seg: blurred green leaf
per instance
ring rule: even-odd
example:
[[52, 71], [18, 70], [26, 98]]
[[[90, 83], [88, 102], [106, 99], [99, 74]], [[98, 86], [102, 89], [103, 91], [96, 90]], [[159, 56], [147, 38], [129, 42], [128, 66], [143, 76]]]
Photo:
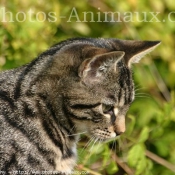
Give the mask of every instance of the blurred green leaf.
[[117, 172], [118, 170], [118, 168], [115, 162], [111, 162], [106, 168], [107, 173], [110, 175], [111, 175]]
[[[36, 1], [24, 1], [14, 0], [8, 1], [2, 0], [0, 3], [0, 70], [4, 70], [20, 66], [29, 62], [52, 45], [68, 38], [75, 37], [104, 37], [126, 39], [149, 40], [161, 40], [161, 45], [153, 52], [142, 59], [140, 63], [133, 66], [134, 77], [136, 89], [136, 97], [126, 117], [126, 122], [127, 130], [120, 140], [113, 145], [104, 143], [94, 145], [90, 144], [88, 148], [82, 148], [86, 145], [86, 141], [80, 141], [80, 145], [78, 150], [79, 156], [79, 163], [88, 168], [103, 174], [115, 174], [122, 167], [117, 167], [116, 162], [111, 159], [112, 154], [119, 154], [124, 162], [135, 171], [135, 174], [154, 175], [170, 175], [174, 174], [173, 172], [147, 158], [145, 154], [146, 149], [174, 164], [175, 160], [175, 98], [175, 48], [175, 4], [173, 0], [139, 1], [129, 0], [125, 1], [121, 0], [85, 1], [51, 0], [49, 3], [44, 0]], [[79, 19], [83, 21], [85, 12], [90, 12], [94, 16], [87, 15], [87, 22], [76, 22], [75, 17], [71, 22], [67, 22], [69, 18], [72, 8], [76, 8]], [[105, 19], [105, 12], [110, 12], [115, 13], [114, 17], [117, 22], [110, 22], [111, 16], [107, 15], [108, 22], [103, 22]], [[26, 20], [19, 22], [16, 16], [18, 12], [24, 12], [26, 15]], [[125, 22], [126, 14], [130, 14], [131, 21]], [[159, 13], [154, 19], [152, 14]], [[3, 8], [9, 13], [3, 14]], [[23, 19], [23, 15], [19, 15], [19, 20]], [[30, 9], [33, 13], [30, 17], [29, 14]], [[4, 17], [7, 22], [2, 22]], [[90, 22], [92, 17], [95, 22]], [[164, 97], [172, 97], [168, 100]], [[54, 18], [49, 15], [52, 14]]]
[[139, 136], [138, 142], [142, 143], [143, 142], [144, 142], [148, 139], [149, 135], [149, 128], [148, 127], [144, 127], [141, 132]]
[[141, 144], [137, 144], [135, 145], [129, 150], [128, 157], [128, 162], [130, 166], [135, 167], [138, 163], [144, 156], [145, 151], [143, 145]]

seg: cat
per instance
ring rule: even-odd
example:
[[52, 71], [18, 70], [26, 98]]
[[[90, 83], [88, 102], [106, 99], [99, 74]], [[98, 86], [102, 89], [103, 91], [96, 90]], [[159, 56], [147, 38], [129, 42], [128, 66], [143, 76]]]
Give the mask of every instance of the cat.
[[59, 43], [55, 45], [28, 64], [18, 68], [1, 72], [0, 77], [0, 171], [10, 175], [14, 171], [24, 171], [30, 174], [42, 174], [42, 171], [55, 171], [59, 174], [70, 174], [76, 164], [76, 145], [79, 136], [76, 134], [82, 132], [92, 137], [101, 142], [115, 138], [125, 132], [125, 115], [134, 99], [135, 95], [131, 69], [132, 64], [138, 62], [146, 54], [150, 52], [161, 43], [158, 41], [144, 41], [95, 38], [73, 38]]

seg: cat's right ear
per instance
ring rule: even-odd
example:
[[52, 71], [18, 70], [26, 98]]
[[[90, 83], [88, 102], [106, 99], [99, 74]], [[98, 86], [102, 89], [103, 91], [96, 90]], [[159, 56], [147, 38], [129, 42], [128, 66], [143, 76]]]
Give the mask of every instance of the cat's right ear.
[[116, 67], [116, 63], [118, 62], [124, 57], [125, 53], [126, 52], [120, 51], [115, 51], [113, 52], [105, 53], [98, 55], [95, 56], [95, 57], [84, 60], [80, 66], [78, 72], [79, 77], [81, 77], [82, 81], [87, 85], [92, 85], [90, 84], [98, 83], [102, 82], [105, 76], [105, 73], [111, 69], [114, 69], [115, 72]]

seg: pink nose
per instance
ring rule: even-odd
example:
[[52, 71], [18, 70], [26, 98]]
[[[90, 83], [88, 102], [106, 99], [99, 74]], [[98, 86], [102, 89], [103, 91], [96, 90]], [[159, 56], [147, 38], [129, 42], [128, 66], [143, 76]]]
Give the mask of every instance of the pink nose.
[[116, 135], [120, 135], [124, 133], [125, 132], [116, 131], [116, 133], [115, 131]]
[[117, 118], [115, 122], [115, 133], [118, 135], [120, 135], [125, 132], [126, 128], [125, 127], [125, 116], [121, 116]]

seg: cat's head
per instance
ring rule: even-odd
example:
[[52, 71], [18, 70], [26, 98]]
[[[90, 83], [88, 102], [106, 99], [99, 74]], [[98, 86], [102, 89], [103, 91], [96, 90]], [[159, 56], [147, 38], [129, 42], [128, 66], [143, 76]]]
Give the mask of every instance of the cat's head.
[[67, 114], [71, 119], [75, 125], [78, 132], [85, 132], [95, 138], [99, 140], [104, 141], [115, 137], [125, 132], [125, 116], [130, 106], [134, 99], [135, 94], [134, 89], [134, 84], [132, 78], [131, 67], [132, 63], [136, 63], [146, 54], [153, 50], [160, 42], [146, 41], [131, 41], [110, 39], [106, 40], [99, 40], [98, 44], [92, 46], [87, 44], [82, 48], [79, 46], [82, 53], [81, 57], [81, 61], [77, 68], [77, 76], [75, 77], [76, 73], [73, 74], [74, 78], [71, 77], [67, 83], [68, 86], [65, 93], [65, 103]]

